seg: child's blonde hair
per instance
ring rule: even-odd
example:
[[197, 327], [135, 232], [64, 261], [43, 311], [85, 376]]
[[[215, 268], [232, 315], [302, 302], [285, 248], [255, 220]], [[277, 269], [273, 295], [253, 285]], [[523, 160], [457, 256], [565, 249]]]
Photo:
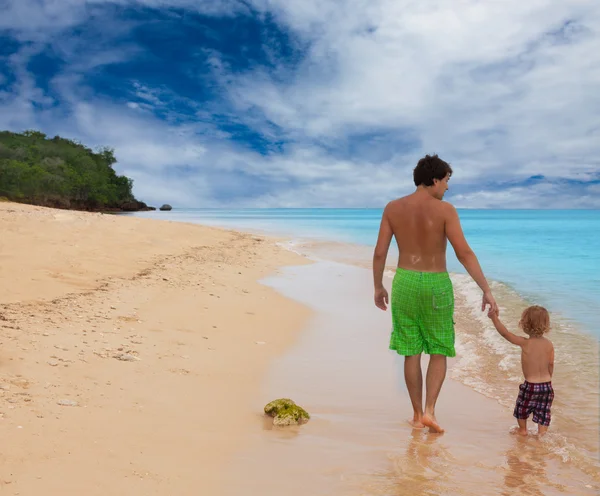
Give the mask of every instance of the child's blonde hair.
[[523, 311], [519, 324], [525, 333], [532, 337], [541, 337], [550, 330], [550, 320], [548, 311], [543, 307], [535, 305], [527, 308]]

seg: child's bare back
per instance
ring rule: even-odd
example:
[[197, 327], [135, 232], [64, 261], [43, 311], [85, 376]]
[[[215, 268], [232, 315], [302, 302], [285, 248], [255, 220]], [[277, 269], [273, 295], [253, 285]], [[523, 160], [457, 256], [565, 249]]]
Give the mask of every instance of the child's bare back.
[[524, 342], [520, 345], [522, 350], [521, 358], [523, 374], [526, 381], [533, 383], [537, 383], [550, 382], [552, 378], [554, 354], [553, 342], [542, 336], [536, 337], [522, 338]]
[[521, 347], [521, 361], [525, 382], [519, 386], [519, 394], [513, 414], [518, 420], [520, 434], [527, 435], [527, 420], [530, 414], [533, 413], [533, 422], [538, 423], [538, 434], [543, 435], [547, 430], [551, 420], [551, 407], [554, 396], [554, 391], [551, 384], [554, 366], [554, 348], [552, 342], [543, 336], [550, 330], [549, 314], [545, 308], [538, 306], [531, 306], [524, 310], [519, 325], [529, 337], [527, 338], [515, 335], [509, 331], [500, 320], [497, 313], [490, 311], [488, 315], [499, 333], [508, 341]]

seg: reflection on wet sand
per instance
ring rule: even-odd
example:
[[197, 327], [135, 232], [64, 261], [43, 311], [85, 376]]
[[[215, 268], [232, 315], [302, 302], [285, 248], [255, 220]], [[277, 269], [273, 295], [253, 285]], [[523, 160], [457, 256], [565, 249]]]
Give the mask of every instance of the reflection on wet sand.
[[547, 471], [548, 458], [553, 454], [536, 438], [524, 438], [515, 434], [513, 444], [506, 452], [504, 486], [501, 495], [506, 496], [520, 495], [533, 496], [545, 496], [549, 487], [553, 487], [559, 491], [565, 491], [565, 487], [560, 484], [554, 483], [548, 478]]
[[[442, 436], [415, 430], [406, 438], [406, 447], [390, 455], [390, 469], [372, 478], [373, 484], [362, 484], [362, 495], [400, 496], [411, 495], [438, 496], [443, 495], [472, 496], [492, 495], [513, 496], [541, 496], [565, 494], [574, 494], [572, 484], [566, 485], [560, 482], [569, 482], [570, 473], [562, 473], [562, 467], [556, 464], [556, 460], [548, 446], [534, 435], [527, 438], [509, 434], [508, 447], [496, 458], [494, 454], [499, 446], [482, 439], [480, 445], [481, 451], [477, 450], [466, 456], [462, 449], [451, 440]], [[593, 487], [585, 484], [580, 487], [580, 494], [591, 494]]]
[[443, 441], [443, 436], [436, 434], [432, 434], [419, 430], [413, 430], [408, 438], [405, 452], [394, 456], [392, 460], [393, 473], [390, 480], [394, 481], [392, 486], [388, 488], [391, 494], [398, 495], [412, 494], [417, 495], [438, 495], [443, 493], [451, 478], [454, 459], [448, 448]]

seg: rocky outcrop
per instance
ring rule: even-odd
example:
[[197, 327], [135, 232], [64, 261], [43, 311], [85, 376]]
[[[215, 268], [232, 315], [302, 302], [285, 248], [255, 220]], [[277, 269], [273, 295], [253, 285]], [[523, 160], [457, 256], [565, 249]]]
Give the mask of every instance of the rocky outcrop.
[[310, 415], [304, 409], [297, 405], [291, 399], [281, 398], [272, 401], [265, 406], [264, 409], [265, 414], [273, 417], [273, 424], [277, 426], [284, 426], [297, 425], [305, 423], [310, 419]]
[[155, 207], [149, 207], [146, 203], [136, 200], [125, 202], [120, 206], [121, 211], [127, 212], [142, 211], [148, 211], [155, 210]]
[[160, 207], [161, 212], [162, 211], [168, 211], [172, 210], [172, 206], [168, 204], [165, 204]]

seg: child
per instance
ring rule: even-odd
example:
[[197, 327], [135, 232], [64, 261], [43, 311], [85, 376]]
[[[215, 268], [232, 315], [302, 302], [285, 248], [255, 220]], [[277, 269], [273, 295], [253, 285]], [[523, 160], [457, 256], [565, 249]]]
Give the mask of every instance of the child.
[[519, 427], [519, 434], [527, 436], [527, 420], [530, 414], [533, 413], [533, 422], [538, 424], [538, 433], [541, 437], [547, 432], [551, 419], [551, 407], [554, 397], [554, 393], [551, 382], [554, 366], [554, 348], [552, 342], [543, 335], [549, 332], [550, 324], [549, 314], [545, 308], [538, 306], [530, 306], [523, 311], [519, 325], [529, 337], [525, 338], [516, 335], [507, 330], [500, 320], [497, 312], [489, 311], [488, 316], [492, 321], [498, 332], [507, 340], [513, 344], [520, 346], [522, 351], [521, 358], [523, 372], [525, 381], [520, 385], [520, 389], [513, 415], [517, 419]]

